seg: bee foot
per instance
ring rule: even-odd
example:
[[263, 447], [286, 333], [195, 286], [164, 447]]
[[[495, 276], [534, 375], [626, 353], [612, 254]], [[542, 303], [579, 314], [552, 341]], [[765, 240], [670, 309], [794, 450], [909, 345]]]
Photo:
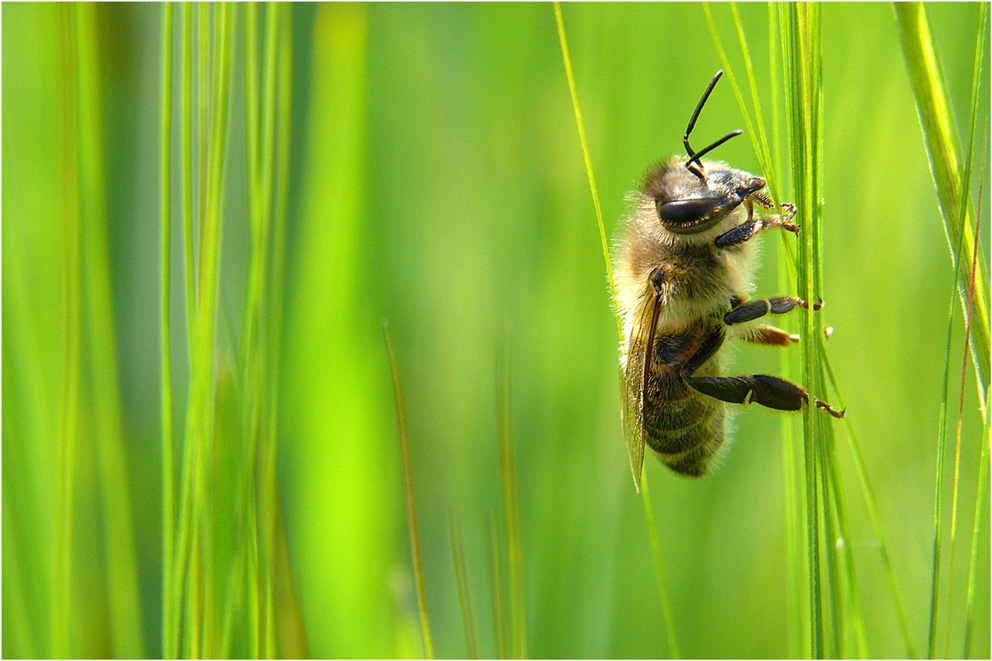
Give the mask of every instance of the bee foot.
[[818, 399], [814, 398], [814, 403], [815, 407], [828, 413], [832, 416], [838, 419], [842, 419], [846, 418], [846, 408], [840, 411], [839, 412], [828, 404]]

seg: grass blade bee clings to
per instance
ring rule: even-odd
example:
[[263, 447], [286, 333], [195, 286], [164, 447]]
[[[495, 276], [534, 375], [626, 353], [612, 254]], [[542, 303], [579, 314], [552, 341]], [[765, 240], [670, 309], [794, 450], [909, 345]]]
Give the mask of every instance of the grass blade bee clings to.
[[[703, 156], [743, 131], [736, 130], [697, 152], [690, 147], [689, 137], [700, 112], [723, 72], [718, 71], [702, 96], [690, 120], [683, 140], [687, 155], [671, 157], [650, 169], [634, 200], [615, 256], [616, 308], [622, 316], [624, 336], [620, 360], [623, 397], [623, 424], [635, 485], [639, 491], [645, 443], [675, 472], [691, 476], [703, 476], [725, 440], [726, 403], [755, 403], [779, 410], [798, 410], [811, 399], [806, 391], [795, 383], [767, 374], [726, 376], [721, 373], [720, 350], [726, 339], [738, 338], [761, 344], [787, 346], [799, 338], [771, 325], [747, 324], [768, 314], [782, 314], [808, 303], [798, 298], [786, 296], [749, 299], [755, 237], [764, 229], [776, 227], [798, 234], [793, 204], [782, 204], [776, 213], [755, 214], [755, 207], [773, 212], [764, 179], [721, 162], [701, 160]], [[846, 414], [813, 397], [813, 405], [839, 419]]]

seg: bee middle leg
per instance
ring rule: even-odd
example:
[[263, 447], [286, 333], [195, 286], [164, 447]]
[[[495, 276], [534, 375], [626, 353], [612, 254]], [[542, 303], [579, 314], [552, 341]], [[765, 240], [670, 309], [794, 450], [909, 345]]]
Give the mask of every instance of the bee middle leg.
[[761, 344], [773, 345], [786, 347], [793, 343], [798, 342], [800, 338], [798, 334], [791, 334], [784, 330], [770, 325], [760, 325], [742, 338], [746, 341]]
[[[778, 296], [762, 299], [755, 299], [737, 303], [730, 312], [724, 314], [724, 323], [731, 325], [751, 321], [759, 318], [768, 314], [783, 314], [792, 310], [796, 307], [806, 308], [810, 307], [807, 302], [799, 298], [782, 296]], [[812, 305], [814, 310], [818, 310], [823, 306], [822, 301], [818, 301]], [[734, 302], [739, 300], [736, 296]]]

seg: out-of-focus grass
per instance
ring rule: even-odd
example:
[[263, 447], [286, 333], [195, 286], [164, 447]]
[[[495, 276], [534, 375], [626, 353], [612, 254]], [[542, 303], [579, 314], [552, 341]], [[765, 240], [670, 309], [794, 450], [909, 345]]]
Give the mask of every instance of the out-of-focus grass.
[[[459, 511], [480, 655], [499, 650], [484, 571], [492, 556], [487, 515], [500, 501], [498, 412], [493, 403], [496, 337], [504, 337], [509, 354], [527, 654], [538, 656], [655, 656], [665, 651], [650, 544], [617, 424], [616, 333], [552, 10], [547, 5], [293, 5], [277, 56], [277, 109], [272, 190], [272, 263], [260, 292], [274, 301], [255, 328], [274, 339], [264, 358], [279, 376], [265, 385], [259, 440], [269, 431], [278, 491], [258, 472], [271, 559], [259, 555], [259, 604], [274, 604], [258, 627], [260, 648], [271, 651], [265, 631], [313, 656], [415, 656], [421, 653], [388, 375], [378, 335], [380, 319], [388, 316], [403, 371], [429, 610], [438, 657], [464, 654], [462, 611], [450, 558], [447, 511]], [[159, 316], [160, 6], [86, 5], [94, 32], [82, 66], [90, 67], [93, 113], [77, 176], [61, 167], [64, 106], [58, 5], [3, 5], [3, 655], [51, 655], [55, 549], [58, 422], [63, 382], [62, 177], [92, 182], [96, 214], [80, 216], [81, 244], [79, 416], [74, 439], [72, 545], [66, 650], [84, 656], [159, 654], [162, 647], [162, 557]], [[828, 351], [877, 499], [876, 508], [917, 650], [926, 638], [932, 540], [932, 458], [946, 331], [945, 301], [953, 278], [894, 13], [886, 5], [822, 5], [823, 95], [822, 324], [834, 327]], [[650, 460], [646, 464], [681, 652], [689, 657], [790, 655], [782, 614], [790, 599], [781, 421], [800, 439], [800, 419], [751, 408], [735, 415], [734, 444], [718, 471], [701, 481], [679, 480]], [[680, 150], [687, 116], [719, 62], [702, 9], [694, 4], [562, 6], [576, 82], [608, 238], [625, 210], [624, 197], [650, 162]], [[212, 500], [217, 627], [224, 628], [225, 599], [247, 596], [231, 613], [231, 653], [253, 654], [245, 618], [250, 587], [234, 554], [250, 498], [243, 493], [250, 380], [242, 344], [253, 259], [253, 207], [244, 176], [258, 151], [245, 145], [241, 25], [235, 25], [228, 139], [214, 353], [194, 371], [211, 377], [217, 405], [212, 476], [200, 495]], [[857, 492], [845, 491], [847, 534], [870, 654], [895, 657], [906, 652], [867, 510]], [[928, 6], [952, 104], [961, 109], [970, 99], [977, 5]], [[184, 429], [189, 366], [180, 188], [174, 177], [171, 305], [175, 429]], [[949, 650], [964, 642], [966, 584], [975, 573], [970, 656], [989, 657], [988, 517], [980, 528], [974, 571], [954, 575]], [[970, 521], [977, 498], [983, 427], [971, 383], [965, 392], [959, 515]], [[767, 7], [739, 5], [762, 110], [772, 109]], [[703, 139], [745, 124], [726, 88], [716, 92], [696, 129]], [[751, 346], [732, 351], [735, 373], [780, 371], [778, 356]], [[193, 134], [205, 135], [210, 123], [209, 78], [194, 76]], [[108, 554], [116, 542], [133, 548], [135, 588], [122, 587]], [[778, 240], [767, 240], [756, 293], [777, 292]], [[762, 170], [748, 140], [721, 146], [720, 158], [754, 173]], [[859, 477], [841, 430], [837, 443], [838, 482], [848, 491]], [[259, 113], [264, 114], [267, 9], [259, 8]], [[714, 21], [737, 73], [730, 11], [714, 4]], [[202, 241], [205, 185], [194, 184], [190, 241]], [[129, 532], [107, 489], [126, 489], [133, 517]], [[194, 31], [191, 63], [176, 66], [196, 72], [211, 33]], [[117, 636], [121, 599], [132, 599], [130, 643]], [[205, 172], [206, 140], [191, 143], [192, 170]], [[956, 564], [968, 566], [972, 548], [957, 544]], [[791, 352], [788, 372], [797, 379], [799, 352]], [[174, 120], [173, 160], [183, 151]], [[984, 92], [977, 116], [989, 114]]]

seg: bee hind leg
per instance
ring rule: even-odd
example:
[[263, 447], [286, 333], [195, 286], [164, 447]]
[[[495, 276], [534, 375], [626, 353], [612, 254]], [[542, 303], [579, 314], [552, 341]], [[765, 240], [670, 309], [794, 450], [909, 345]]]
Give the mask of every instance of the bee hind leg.
[[[724, 402], [744, 404], [753, 402], [769, 408], [781, 410], [800, 410], [804, 403], [808, 404], [810, 399], [808, 393], [798, 385], [784, 379], [766, 374], [726, 377], [698, 377], [683, 373], [682, 378], [687, 385], [702, 393]], [[837, 418], [846, 418], [846, 411], [837, 411], [828, 404], [813, 397], [813, 405]]]

